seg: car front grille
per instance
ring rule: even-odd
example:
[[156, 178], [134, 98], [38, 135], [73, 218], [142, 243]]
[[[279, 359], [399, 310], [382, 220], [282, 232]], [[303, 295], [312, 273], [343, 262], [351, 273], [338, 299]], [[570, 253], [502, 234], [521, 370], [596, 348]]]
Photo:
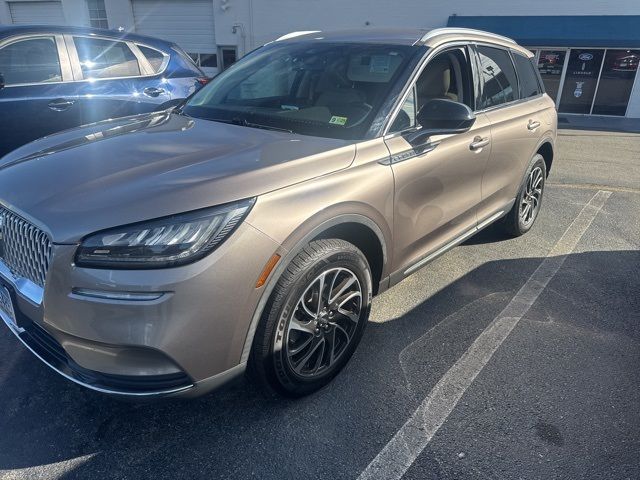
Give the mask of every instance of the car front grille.
[[0, 257], [14, 275], [25, 278], [44, 288], [46, 275], [48, 270], [52, 249], [51, 242], [47, 234], [23, 218], [0, 206]]

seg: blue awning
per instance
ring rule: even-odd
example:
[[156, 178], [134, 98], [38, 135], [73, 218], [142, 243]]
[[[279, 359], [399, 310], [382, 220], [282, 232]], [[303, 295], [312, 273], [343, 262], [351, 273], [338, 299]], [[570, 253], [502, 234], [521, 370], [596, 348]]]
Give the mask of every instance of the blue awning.
[[616, 15], [608, 16], [460, 16], [454, 15], [449, 17], [448, 26], [453, 27], [463, 27], [479, 29], [511, 37], [520, 44], [526, 46], [604, 47], [640, 48], [640, 16], [620, 16]]

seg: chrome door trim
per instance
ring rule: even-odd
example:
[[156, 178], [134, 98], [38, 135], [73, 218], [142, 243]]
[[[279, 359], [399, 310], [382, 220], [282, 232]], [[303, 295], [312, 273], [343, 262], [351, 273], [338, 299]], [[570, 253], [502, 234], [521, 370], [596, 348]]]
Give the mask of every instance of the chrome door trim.
[[59, 58], [61, 66], [62, 76], [62, 83], [67, 83], [73, 80], [72, 68], [68, 52], [64, 40], [63, 35], [59, 34], [56, 34], [55, 37], [58, 53]]
[[[440, 140], [435, 142], [428, 142], [420, 146], [412, 147], [408, 149], [392, 155], [379, 161], [380, 165], [394, 165], [417, 157], [428, 153], [434, 150], [440, 144]], [[394, 135], [385, 137], [385, 141], [390, 138], [395, 138], [395, 133]]]

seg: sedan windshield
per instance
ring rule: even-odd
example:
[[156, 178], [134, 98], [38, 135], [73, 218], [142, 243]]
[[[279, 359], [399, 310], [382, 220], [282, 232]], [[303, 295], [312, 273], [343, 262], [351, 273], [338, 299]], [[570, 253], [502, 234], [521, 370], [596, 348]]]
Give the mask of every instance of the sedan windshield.
[[217, 77], [188, 101], [182, 111], [189, 116], [253, 127], [279, 130], [308, 135], [345, 139], [360, 139], [364, 137], [380, 108], [411, 57], [416, 53], [416, 49], [408, 46], [317, 42], [288, 42], [271, 44], [255, 51]]

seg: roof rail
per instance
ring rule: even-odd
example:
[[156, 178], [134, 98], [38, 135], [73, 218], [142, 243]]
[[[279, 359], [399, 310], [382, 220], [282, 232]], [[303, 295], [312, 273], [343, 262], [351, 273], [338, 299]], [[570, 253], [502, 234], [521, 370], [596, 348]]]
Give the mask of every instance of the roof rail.
[[318, 30], [313, 30], [311, 31], [297, 31], [291, 32], [280, 37], [275, 40], [276, 42], [279, 41], [286, 40], [292, 38], [309, 34], [318, 33], [322, 32]]
[[475, 29], [458, 27], [445, 27], [443, 28], [438, 28], [431, 30], [421, 37], [421, 38], [417, 43], [423, 43], [437, 36], [449, 34], [474, 34], [481, 35], [516, 44], [516, 41], [508, 37], [485, 31]]

